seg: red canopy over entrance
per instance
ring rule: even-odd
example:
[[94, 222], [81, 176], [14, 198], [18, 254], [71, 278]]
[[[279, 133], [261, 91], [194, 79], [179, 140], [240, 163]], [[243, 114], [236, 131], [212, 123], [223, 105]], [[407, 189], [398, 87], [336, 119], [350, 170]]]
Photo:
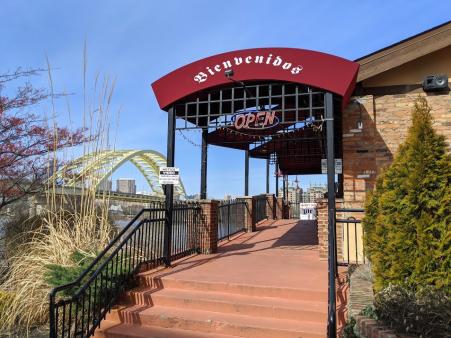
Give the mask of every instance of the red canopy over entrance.
[[302, 49], [288, 48], [258, 48], [233, 51], [216, 55], [202, 59], [179, 68], [157, 80], [151, 85], [161, 109], [166, 109], [172, 104], [183, 98], [207, 89], [230, 84], [229, 79], [223, 74], [226, 70], [233, 69], [235, 79], [241, 81], [275, 80], [309, 85], [342, 96], [344, 105], [346, 104], [354, 88], [359, 64], [339, 57], [324, 53]]

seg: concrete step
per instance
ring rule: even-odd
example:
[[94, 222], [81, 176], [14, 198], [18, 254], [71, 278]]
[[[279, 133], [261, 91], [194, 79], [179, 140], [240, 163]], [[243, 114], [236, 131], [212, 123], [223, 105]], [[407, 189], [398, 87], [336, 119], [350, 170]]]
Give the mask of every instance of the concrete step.
[[269, 297], [261, 297], [219, 292], [211, 292], [169, 288], [150, 293], [147, 289], [138, 289], [128, 292], [128, 304], [163, 306], [190, 309], [205, 310], [214, 312], [229, 313], [285, 319], [312, 321], [315, 322], [324, 322], [327, 317], [327, 302], [321, 301], [302, 301], [289, 299]]
[[238, 338], [235, 336], [197, 332], [192, 331], [172, 328], [166, 328], [151, 326], [145, 326], [126, 324], [107, 321], [102, 321], [101, 328], [97, 329], [95, 332], [94, 338]]
[[290, 338], [309, 337], [314, 338], [325, 337], [326, 329], [324, 323], [268, 318], [227, 313], [220, 313], [207, 311], [188, 309], [181, 309], [172, 307], [157, 306], [146, 309], [142, 307], [138, 309], [135, 307], [124, 309], [121, 315], [126, 324], [131, 324], [185, 330], [211, 334], [219, 334], [233, 336], [253, 338]]
[[139, 280], [141, 287], [154, 287], [158, 284], [158, 289], [178, 289], [209, 292], [219, 292], [251, 296], [280, 298], [294, 300], [314, 301], [327, 302], [327, 290], [319, 289], [318, 290], [304, 289], [300, 286], [300, 288], [291, 288], [285, 287], [243, 284], [194, 280], [186, 280], [164, 277], [160, 279], [153, 277], [147, 280], [145, 275], [141, 275]]

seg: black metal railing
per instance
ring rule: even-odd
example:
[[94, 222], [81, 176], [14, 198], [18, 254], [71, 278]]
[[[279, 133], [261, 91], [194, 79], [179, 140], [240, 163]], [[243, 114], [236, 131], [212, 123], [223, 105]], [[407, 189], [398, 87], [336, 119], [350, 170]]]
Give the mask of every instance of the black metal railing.
[[240, 200], [232, 199], [233, 200], [223, 201], [219, 203], [218, 210], [218, 241], [228, 238], [233, 235], [240, 232], [245, 230], [245, 223], [248, 210], [247, 209], [247, 204], [244, 200]]
[[268, 218], [268, 216], [266, 210], [267, 199], [266, 195], [258, 195], [253, 198], [253, 209], [252, 207], [253, 213], [254, 223], [257, 223], [263, 220]]
[[[361, 217], [365, 209], [338, 208], [335, 212], [353, 215], [345, 218], [337, 218], [336, 223], [342, 225], [342, 231], [341, 235], [342, 245], [342, 251], [341, 258], [339, 255], [337, 261], [338, 265], [361, 264], [365, 264], [366, 260], [364, 252], [363, 240], [364, 230], [363, 230]], [[357, 219], [355, 215], [357, 215], [359, 219]]]
[[289, 218], [293, 218], [298, 219], [300, 218], [300, 203], [293, 202], [289, 202]]
[[[166, 213], [164, 203], [154, 202], [152, 206], [139, 212], [129, 224], [122, 229], [119, 233], [76, 280], [68, 284], [54, 288], [49, 295], [50, 338], [69, 337], [90, 337], [124, 290], [132, 286], [133, 277], [145, 263], [146, 268], [154, 268], [164, 264], [164, 232]], [[180, 258], [196, 251], [198, 246], [195, 223], [201, 208], [196, 204], [184, 204], [178, 203], [174, 205], [173, 215], [171, 259]]]

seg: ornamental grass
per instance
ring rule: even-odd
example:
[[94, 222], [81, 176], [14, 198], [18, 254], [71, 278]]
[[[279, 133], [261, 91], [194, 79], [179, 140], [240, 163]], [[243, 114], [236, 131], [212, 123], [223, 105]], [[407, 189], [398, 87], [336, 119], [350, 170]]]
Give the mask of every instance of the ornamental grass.
[[[46, 196], [47, 204], [33, 219], [34, 224], [33, 229], [20, 234], [21, 241], [17, 238], [8, 240], [17, 242], [13, 252], [6, 257], [8, 269], [0, 282], [0, 332], [17, 336], [28, 336], [35, 328], [47, 325], [49, 314], [49, 293], [54, 286], [49, 283], [49, 271], [56, 266], [64, 268], [75, 268], [83, 264], [73, 258], [92, 259], [106, 246], [114, 234], [115, 229], [108, 220], [109, 196], [105, 194], [99, 199], [93, 184], [96, 178], [90, 177], [89, 181], [83, 181], [81, 185], [81, 196], [74, 199], [71, 195], [58, 192], [60, 177], [52, 176], [47, 183]], [[103, 150], [112, 148], [109, 140], [110, 128], [110, 107], [114, 84], [107, 79], [102, 80], [96, 75], [92, 97], [86, 94], [86, 69], [87, 61], [85, 49], [83, 92], [84, 100], [83, 127], [89, 134], [81, 148], [83, 153], [95, 156]], [[48, 170], [52, 173], [57, 172], [55, 159], [72, 155], [54, 153], [48, 159]], [[49, 71], [50, 86], [53, 92], [52, 76]]]

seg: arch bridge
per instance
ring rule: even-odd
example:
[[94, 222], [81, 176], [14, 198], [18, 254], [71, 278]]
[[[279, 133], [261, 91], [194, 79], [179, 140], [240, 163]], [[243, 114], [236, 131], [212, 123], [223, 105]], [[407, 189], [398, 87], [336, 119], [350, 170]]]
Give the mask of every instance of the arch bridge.
[[[131, 162], [138, 170], [143, 175], [152, 191], [152, 196], [163, 197], [164, 195], [163, 188], [158, 179], [160, 167], [166, 166], [167, 162], [165, 157], [159, 152], [152, 150], [105, 150], [84, 155], [72, 161], [59, 170], [55, 175], [64, 187], [75, 188], [86, 186], [94, 186], [96, 190], [101, 190], [105, 185], [108, 179], [116, 170], [127, 162]], [[184, 198], [186, 194], [184, 186], [180, 179], [180, 183], [174, 186], [175, 192], [179, 197]]]

